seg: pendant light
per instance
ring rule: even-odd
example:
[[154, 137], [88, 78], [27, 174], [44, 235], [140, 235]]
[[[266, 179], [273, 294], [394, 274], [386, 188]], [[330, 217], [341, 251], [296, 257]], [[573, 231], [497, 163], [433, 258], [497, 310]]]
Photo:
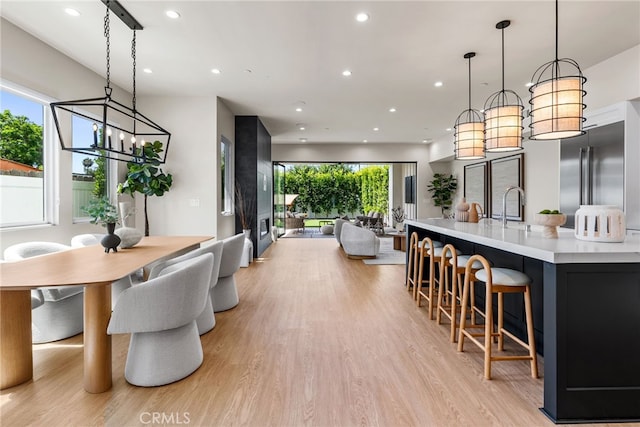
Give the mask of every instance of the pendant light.
[[454, 147], [455, 159], [460, 160], [467, 160], [480, 159], [485, 157], [484, 144], [484, 121], [480, 112], [471, 108], [471, 58], [475, 57], [475, 51], [464, 54], [464, 58], [468, 60], [469, 73], [468, 71], [469, 84], [468, 109], [463, 111], [456, 120], [454, 130]]
[[529, 103], [531, 104], [531, 121], [530, 125], [531, 131], [530, 139], [543, 140], [566, 138], [584, 134], [582, 126], [585, 119], [583, 113], [584, 107], [583, 98], [586, 93], [583, 89], [583, 85], [586, 81], [577, 62], [569, 58], [558, 59], [558, 0], [555, 1], [555, 38], [555, 60], [547, 63], [538, 68], [532, 78], [533, 85], [529, 89], [531, 96]]
[[[145, 116], [136, 109], [136, 30], [144, 29], [134, 17], [127, 12], [117, 0], [102, 0], [106, 7], [106, 14], [104, 20], [104, 35], [106, 39], [106, 84], [105, 97], [55, 102], [50, 104], [57, 133], [63, 150], [128, 162], [144, 163], [150, 161], [145, 154], [144, 142], [160, 141], [163, 149], [158, 158], [153, 159], [153, 163], [165, 163], [169, 145], [171, 134]], [[120, 18], [133, 32], [131, 51], [133, 62], [133, 95], [131, 108], [112, 99], [110, 81], [110, 15], [111, 11]], [[70, 116], [73, 130], [71, 140], [65, 143], [65, 134], [62, 130], [61, 119]]]
[[489, 97], [485, 103], [484, 109], [485, 121], [485, 148], [486, 152], [501, 152], [518, 150], [522, 149], [522, 124], [524, 107], [521, 98], [513, 90], [505, 90], [504, 79], [504, 29], [510, 25], [510, 20], [503, 20], [496, 24], [496, 28], [502, 31], [502, 89]]

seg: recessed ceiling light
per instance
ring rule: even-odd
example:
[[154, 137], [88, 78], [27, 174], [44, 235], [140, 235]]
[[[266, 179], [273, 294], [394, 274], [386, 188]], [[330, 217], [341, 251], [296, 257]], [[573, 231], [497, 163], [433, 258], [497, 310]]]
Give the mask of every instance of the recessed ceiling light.
[[66, 8], [65, 11], [68, 15], [75, 17], [76, 17], [80, 16], [80, 12], [75, 9], [71, 8]]
[[177, 11], [171, 10], [169, 10], [165, 12], [166, 16], [172, 19], [177, 19], [181, 17], [181, 16]]
[[342, 73], [343, 76], [347, 77], [352, 75], [352, 72], [349, 70], [344, 70]]
[[443, 82], [442, 81], [438, 81], [434, 83], [434, 86], [437, 87], [441, 87], [443, 86]]
[[422, 142], [423, 143], [425, 144], [429, 142], [428, 141], [427, 139], [423, 139]]
[[389, 110], [389, 112], [393, 112], [392, 113], [397, 111], [395, 107], [391, 107]]
[[299, 130], [303, 131], [307, 128], [303, 125], [302, 124], [298, 125]]
[[153, 71], [149, 68], [144, 68], [143, 71], [144, 73], [151, 74]]
[[302, 112], [302, 108], [300, 107], [298, 107], [294, 110], [297, 112]]
[[365, 139], [361, 142], [366, 143], [369, 141], [366, 139]]
[[221, 74], [221, 70], [216, 68], [214, 68], [210, 71], [214, 74]]
[[365, 22], [369, 20], [369, 15], [365, 13], [358, 13], [356, 16], [356, 20], [359, 22]]
[[534, 85], [534, 83], [532, 82], [528, 82], [524, 85], [527, 87], [530, 87]]
[[300, 138], [299, 140], [304, 143], [305, 142], [307, 142], [307, 138]]
[[373, 131], [377, 131], [375, 132], [379, 131], [379, 128], [378, 127], [374, 127], [373, 130]]
[[453, 129], [451, 128], [446, 128], [446, 131], [450, 131]]

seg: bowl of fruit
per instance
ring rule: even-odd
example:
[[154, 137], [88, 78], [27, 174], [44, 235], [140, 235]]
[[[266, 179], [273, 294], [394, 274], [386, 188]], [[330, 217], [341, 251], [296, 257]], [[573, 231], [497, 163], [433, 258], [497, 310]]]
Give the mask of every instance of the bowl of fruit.
[[543, 237], [548, 238], [558, 238], [557, 227], [566, 224], [566, 215], [562, 213], [557, 210], [552, 210], [546, 209], [535, 214], [534, 219], [535, 224], [543, 226]]

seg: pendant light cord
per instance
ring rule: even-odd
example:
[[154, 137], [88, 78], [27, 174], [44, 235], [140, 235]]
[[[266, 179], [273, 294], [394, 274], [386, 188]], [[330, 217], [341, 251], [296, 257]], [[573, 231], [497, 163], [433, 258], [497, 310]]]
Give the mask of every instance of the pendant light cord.
[[471, 110], [471, 57], [469, 57], [468, 60], [468, 109]]
[[559, 30], [558, 17], [559, 13], [558, 4], [558, 0], [556, 0], [555, 5], [555, 34], [556, 38], [555, 43], [555, 49], [556, 53], [555, 58], [557, 62], [559, 58], [558, 55], [558, 50]]
[[504, 26], [501, 30], [502, 38], [502, 92], [506, 91], [505, 90], [504, 76], [505, 74], [505, 62], [504, 57], [505, 59], [504, 50]]
[[133, 64], [132, 72], [133, 78], [132, 80], [133, 84], [133, 91], [132, 106], [135, 115], [136, 109], [136, 31], [134, 28], [133, 33], [131, 52], [131, 55], [133, 60], [132, 64]]
[[105, 93], [109, 98], [111, 94], [110, 79], [110, 4], [109, 0], [106, 0], [106, 12], [104, 20], [104, 35], [106, 39], [106, 82]]

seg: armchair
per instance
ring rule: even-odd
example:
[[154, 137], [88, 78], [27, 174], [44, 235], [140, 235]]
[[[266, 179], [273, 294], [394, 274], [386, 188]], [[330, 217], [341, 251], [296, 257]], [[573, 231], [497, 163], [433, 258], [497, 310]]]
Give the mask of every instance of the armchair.
[[204, 309], [210, 284], [210, 277], [214, 262], [212, 254], [204, 254], [198, 257], [179, 262], [167, 267], [158, 273], [157, 277], [125, 290], [119, 299], [112, 314], [107, 330], [107, 334], [132, 333], [125, 368], [125, 378], [129, 383], [140, 386], [157, 386], [171, 383], [187, 377], [199, 367], [203, 360], [203, 352], [197, 326], [196, 319]]
[[[84, 286], [66, 286], [64, 287], [56, 287], [35, 289], [31, 292], [32, 308], [32, 343], [44, 343], [64, 339], [83, 332], [83, 296]], [[26, 242], [7, 247], [4, 252], [5, 261], [16, 261], [27, 258], [72, 249], [69, 246], [53, 242]]]

